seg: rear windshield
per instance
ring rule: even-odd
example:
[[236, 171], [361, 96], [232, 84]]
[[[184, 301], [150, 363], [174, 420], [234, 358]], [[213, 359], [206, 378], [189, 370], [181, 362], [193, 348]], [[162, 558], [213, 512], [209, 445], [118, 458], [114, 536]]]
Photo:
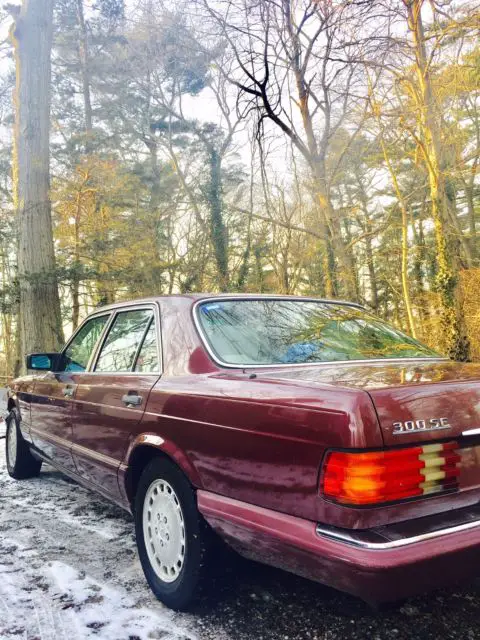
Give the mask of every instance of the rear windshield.
[[353, 306], [311, 301], [271, 299], [254, 300], [218, 300], [201, 303], [198, 307], [198, 319], [208, 344], [218, 359], [227, 364], [236, 365], [262, 365], [293, 364], [387, 358], [440, 357], [434, 351], [398, 330]]

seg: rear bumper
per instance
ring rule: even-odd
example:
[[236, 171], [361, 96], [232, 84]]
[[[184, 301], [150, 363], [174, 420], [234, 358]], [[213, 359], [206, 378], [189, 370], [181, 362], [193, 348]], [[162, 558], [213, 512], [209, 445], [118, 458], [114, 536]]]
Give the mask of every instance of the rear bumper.
[[432, 525], [426, 522], [423, 531], [405, 534], [400, 527], [382, 528], [381, 532], [356, 532], [323, 527], [312, 522], [199, 490], [198, 503], [200, 511], [215, 530], [243, 555], [317, 581], [372, 602], [391, 601], [471, 578], [480, 573], [480, 518], [432, 530]]

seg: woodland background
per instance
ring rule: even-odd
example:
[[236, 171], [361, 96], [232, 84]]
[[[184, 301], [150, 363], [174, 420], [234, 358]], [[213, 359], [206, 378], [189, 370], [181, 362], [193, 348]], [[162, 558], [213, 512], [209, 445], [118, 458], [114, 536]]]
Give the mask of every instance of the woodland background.
[[0, 366], [3, 375], [19, 372], [24, 352], [55, 349], [96, 305], [147, 295], [197, 291], [270, 292], [351, 299], [457, 360], [480, 359], [480, 245], [477, 234], [480, 211], [480, 14], [477, 2], [445, 0], [218, 0], [24, 0], [22, 6], [6, 5], [0, 12]]

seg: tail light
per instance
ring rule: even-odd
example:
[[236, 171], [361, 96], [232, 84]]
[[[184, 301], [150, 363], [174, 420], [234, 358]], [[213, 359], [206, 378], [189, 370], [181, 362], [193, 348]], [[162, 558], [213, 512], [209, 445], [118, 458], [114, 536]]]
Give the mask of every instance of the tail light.
[[456, 451], [458, 446], [455, 441], [441, 444], [432, 444], [389, 451], [369, 452], [328, 452], [321, 480], [321, 491], [325, 497], [341, 504], [358, 505], [372, 505], [428, 495], [435, 493], [458, 488], [459, 463], [460, 457]]

